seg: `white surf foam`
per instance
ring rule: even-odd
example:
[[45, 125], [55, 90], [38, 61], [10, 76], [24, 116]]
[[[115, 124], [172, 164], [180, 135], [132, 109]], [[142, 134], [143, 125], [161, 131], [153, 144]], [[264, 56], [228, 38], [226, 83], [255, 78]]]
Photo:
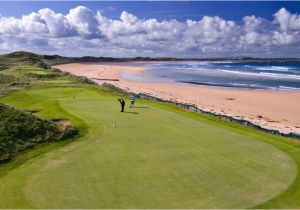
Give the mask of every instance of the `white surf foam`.
[[277, 71], [284, 72], [288, 72], [290, 68], [288, 67], [271, 66], [270, 66], [266, 66], [262, 67], [256, 67], [257, 70], [270, 71]]
[[270, 77], [274, 78], [291, 79], [295, 79], [300, 80], [300, 76], [296, 75], [286, 74], [268, 73], [264, 72], [260, 72], [256, 73], [250, 72], [234, 71], [230, 70], [221, 70], [221, 71], [229, 73], [245, 75], [248, 75], [262, 77]]
[[283, 86], [279, 86], [279, 89], [288, 90], [300, 90], [300, 88], [293, 87]]

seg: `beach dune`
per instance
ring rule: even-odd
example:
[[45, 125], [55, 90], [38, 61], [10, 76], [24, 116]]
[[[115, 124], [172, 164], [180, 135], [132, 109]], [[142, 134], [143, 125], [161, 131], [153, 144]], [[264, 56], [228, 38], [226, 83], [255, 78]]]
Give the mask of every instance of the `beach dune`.
[[108, 82], [126, 90], [138, 93], [147, 93], [160, 98], [186, 103], [192, 103], [205, 110], [236, 117], [237, 118], [248, 120], [254, 123], [266, 128], [278, 130], [284, 133], [296, 133], [300, 134], [300, 91], [276, 90], [255, 89], [235, 88], [227, 88], [174, 83], [154, 82], [144, 82], [130, 81], [122, 77], [122, 73], [137, 74], [142, 74], [145, 70], [143, 66], [135, 62], [126, 62], [122, 63], [76, 63], [57, 65], [54, 67], [78, 76], [83, 76], [87, 77], [100, 85], [104, 82]]

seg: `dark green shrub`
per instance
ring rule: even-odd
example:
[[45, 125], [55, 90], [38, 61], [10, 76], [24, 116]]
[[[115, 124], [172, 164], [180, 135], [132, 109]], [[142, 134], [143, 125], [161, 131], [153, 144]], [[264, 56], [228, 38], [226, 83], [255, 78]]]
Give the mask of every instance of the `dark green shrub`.
[[60, 125], [54, 122], [42, 119], [37, 117], [31, 113], [17, 110], [9, 106], [0, 103], [0, 162], [8, 160], [20, 152], [31, 148], [40, 143], [54, 141], [58, 141], [71, 136], [77, 134], [77, 130], [71, 126], [68, 127], [68, 129], [62, 129]]

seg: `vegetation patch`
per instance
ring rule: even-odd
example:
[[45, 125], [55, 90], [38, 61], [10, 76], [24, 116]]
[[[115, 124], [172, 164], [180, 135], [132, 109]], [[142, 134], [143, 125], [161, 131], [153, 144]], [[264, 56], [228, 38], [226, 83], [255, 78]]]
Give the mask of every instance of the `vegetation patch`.
[[32, 114], [37, 113], [40, 111], [38, 110], [32, 109], [28, 109], [24, 111], [27, 111], [25, 112], [34, 113]]
[[112, 84], [108, 83], [103, 83], [102, 86], [105, 90], [111, 92], [115, 94], [116, 93], [123, 95], [128, 95], [131, 93], [118, 87]]
[[0, 71], [1, 71], [5, 70], [9, 68], [9, 66], [5, 64], [0, 64]]
[[58, 125], [59, 127], [59, 129], [62, 133], [62, 139], [64, 139], [72, 137], [78, 134], [78, 130], [74, 127], [72, 126], [70, 121], [67, 119], [52, 119], [51, 121]]
[[26, 76], [40, 79], [48, 79], [55, 78], [60, 76], [59, 74], [40, 72], [29, 72], [25, 74]]
[[7, 74], [0, 73], [0, 85], [10, 84], [11, 83], [16, 81], [17, 80], [14, 76], [10, 75], [5, 75]]
[[0, 103], [0, 161], [6, 161], [10, 159], [20, 152], [24, 151], [35, 146], [40, 143], [52, 141], [58, 141], [71, 136], [77, 133], [75, 127], [74, 129], [71, 125], [63, 126], [47, 120], [41, 119], [30, 113], [21, 111], [9, 106]]
[[77, 83], [89, 84], [90, 85], [95, 85], [96, 83], [84, 76], [77, 76], [73, 75], [70, 73], [66, 72], [62, 72], [61, 70], [54, 68], [50, 70], [53, 72], [55, 72], [60, 75], [63, 76], [68, 79], [73, 81]]

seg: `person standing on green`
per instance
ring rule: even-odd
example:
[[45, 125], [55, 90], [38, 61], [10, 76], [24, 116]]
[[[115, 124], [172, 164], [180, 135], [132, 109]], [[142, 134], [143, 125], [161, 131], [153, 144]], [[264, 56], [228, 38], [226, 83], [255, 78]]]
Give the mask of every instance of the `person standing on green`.
[[125, 105], [125, 101], [121, 98], [118, 98], [118, 100], [121, 106], [121, 112], [124, 112]]
[[133, 107], [134, 107], [135, 103], [135, 98], [134, 94], [131, 94], [130, 98], [131, 102], [130, 108]]

